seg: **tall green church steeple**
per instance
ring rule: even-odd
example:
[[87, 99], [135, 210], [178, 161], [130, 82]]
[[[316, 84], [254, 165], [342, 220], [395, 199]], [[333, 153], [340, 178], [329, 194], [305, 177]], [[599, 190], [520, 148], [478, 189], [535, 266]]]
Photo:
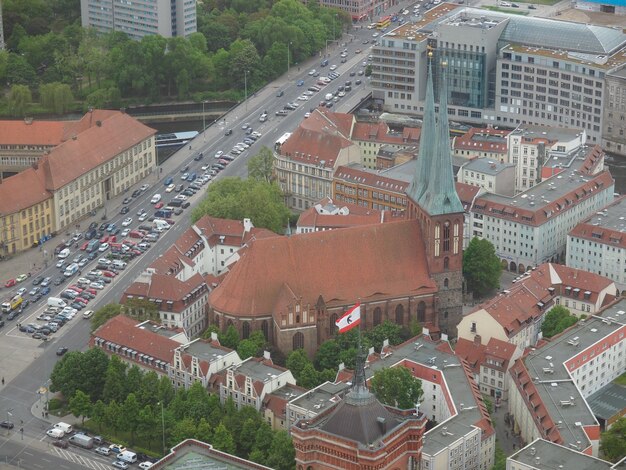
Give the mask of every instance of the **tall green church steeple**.
[[407, 191], [407, 195], [426, 212], [432, 216], [451, 213], [463, 213], [463, 208], [456, 191], [452, 164], [448, 117], [447, 94], [446, 74], [444, 68], [437, 123], [435, 123], [434, 97], [432, 81], [432, 71], [429, 65], [427, 90], [417, 167], [417, 172]]

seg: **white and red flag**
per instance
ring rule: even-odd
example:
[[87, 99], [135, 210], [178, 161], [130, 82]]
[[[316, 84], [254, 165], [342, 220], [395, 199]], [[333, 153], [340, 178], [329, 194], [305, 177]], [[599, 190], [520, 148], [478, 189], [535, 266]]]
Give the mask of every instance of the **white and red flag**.
[[339, 333], [344, 333], [357, 326], [360, 325], [360, 321], [361, 317], [360, 312], [360, 303], [357, 303], [354, 307], [349, 310], [340, 318], [336, 321], [336, 325], [338, 329]]

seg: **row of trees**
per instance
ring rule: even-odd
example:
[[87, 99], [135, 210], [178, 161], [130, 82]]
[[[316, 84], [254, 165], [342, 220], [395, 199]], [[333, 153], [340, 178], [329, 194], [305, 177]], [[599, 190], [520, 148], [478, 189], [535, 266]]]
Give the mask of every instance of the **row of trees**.
[[197, 381], [187, 390], [181, 389], [175, 390], [167, 377], [158, 377], [155, 372], [143, 372], [136, 366], [130, 367], [115, 356], [109, 357], [100, 349], [94, 348], [84, 352], [72, 351], [56, 364], [51, 377], [51, 391], [60, 391], [68, 400], [69, 408], [75, 416], [90, 419], [90, 426], [122, 443], [133, 445], [137, 443], [142, 444], [147, 448], [160, 449], [163, 438], [170, 447], [187, 438], [194, 438], [210, 443], [217, 449], [278, 469], [293, 469], [294, 450], [288, 433], [273, 431], [253, 407], [244, 407], [238, 410], [231, 399], [222, 405], [217, 395], [211, 394]]
[[[124, 99], [152, 102], [170, 97], [187, 99], [200, 92], [202, 99], [220, 95], [230, 99], [239, 98], [246, 82], [249, 90], [253, 90], [284, 73], [289, 65], [294, 66], [324, 48], [327, 41], [341, 36], [344, 25], [350, 23], [349, 16], [338, 10], [322, 8], [315, 1], [306, 6], [298, 0], [201, 2], [197, 5], [198, 31], [186, 38], [149, 36], [135, 42], [119, 31], [101, 35], [82, 28], [76, 13], [80, 11], [79, 0], [7, 0], [4, 5], [5, 24], [8, 51], [0, 51], [0, 81], [10, 86], [23, 85], [35, 92], [41, 84], [68, 85], [74, 96], [86, 100], [86, 105], [98, 107], [109, 106], [119, 107]], [[54, 112], [65, 109], [46, 100], [40, 100], [41, 105]], [[22, 114], [27, 110], [13, 107], [11, 113]], [[64, 92], [64, 104], [71, 96]], [[20, 93], [14, 87], [12, 94]], [[56, 21], [47, 21], [54, 16]]]

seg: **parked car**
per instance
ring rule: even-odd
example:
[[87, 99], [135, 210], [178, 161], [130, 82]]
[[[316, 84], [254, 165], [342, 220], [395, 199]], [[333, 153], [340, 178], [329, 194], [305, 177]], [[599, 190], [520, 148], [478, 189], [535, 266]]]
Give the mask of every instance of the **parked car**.
[[69, 445], [67, 441], [62, 439], [57, 439], [52, 442], [52, 445], [63, 449], [67, 449]]
[[124, 470], [128, 469], [129, 467], [130, 466], [126, 463], [120, 460], [116, 460], [112, 462], [112, 466], [119, 469]]
[[0, 422], [0, 427], [2, 428], [9, 429], [13, 429], [14, 427], [14, 423], [10, 421], [5, 421], [7, 420]]
[[97, 447], [95, 450], [95, 452], [101, 455], [107, 456], [110, 455], [111, 451], [108, 447]]

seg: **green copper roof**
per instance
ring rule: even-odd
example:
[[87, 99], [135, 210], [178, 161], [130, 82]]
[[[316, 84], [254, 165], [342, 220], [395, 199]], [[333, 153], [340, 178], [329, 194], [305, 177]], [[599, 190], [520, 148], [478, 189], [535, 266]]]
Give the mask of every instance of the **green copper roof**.
[[432, 74], [429, 68], [428, 84], [420, 146], [418, 158], [417, 173], [407, 191], [408, 196], [430, 215], [437, 215], [463, 212], [463, 207], [456, 191], [452, 166], [450, 137], [448, 120], [447, 91], [447, 77], [444, 69], [437, 124], [434, 124], [434, 98], [432, 90]]
[[436, 126], [434, 100], [433, 83], [430, 63], [429, 65], [425, 105], [420, 137], [420, 143], [417, 162], [416, 173], [407, 190], [407, 195], [414, 201], [418, 201], [425, 191], [428, 183], [429, 163], [429, 156], [435, 153], [436, 134]]

